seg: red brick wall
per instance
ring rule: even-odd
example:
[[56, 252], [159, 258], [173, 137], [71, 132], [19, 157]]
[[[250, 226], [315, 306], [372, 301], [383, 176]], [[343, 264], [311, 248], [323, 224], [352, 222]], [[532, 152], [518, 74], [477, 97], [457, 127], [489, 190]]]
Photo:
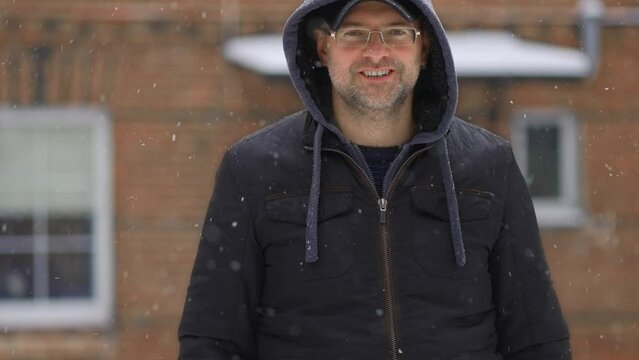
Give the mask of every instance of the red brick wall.
[[[177, 352], [176, 331], [198, 238], [216, 167], [226, 147], [242, 135], [302, 106], [287, 79], [268, 79], [224, 62], [219, 47], [229, 35], [280, 30], [285, 19], [300, 1], [221, 0], [84, 2], [80, 1], [0, 1], [0, 104], [30, 105], [35, 91], [29, 76], [32, 65], [30, 46], [50, 45], [52, 58], [46, 64], [46, 104], [61, 105], [90, 104], [110, 110], [115, 136], [115, 239], [116, 316], [112, 330], [97, 330], [10, 332], [0, 335], [0, 359], [175, 359]], [[639, 297], [639, 265], [637, 186], [639, 155], [639, 130], [635, 59], [639, 58], [638, 28], [609, 27], [603, 35], [601, 67], [594, 78], [581, 81], [461, 81], [460, 114], [506, 137], [512, 113], [526, 108], [557, 107], [572, 109], [580, 121], [583, 207], [589, 216], [586, 226], [577, 230], [543, 230], [544, 242], [554, 278], [572, 332], [575, 359], [632, 359], [638, 351]], [[441, 6], [445, 24], [457, 30], [473, 26], [507, 28], [531, 38], [577, 47], [578, 34], [574, 26], [574, 1], [483, 1], [441, 1], [435, 3]], [[637, 6], [636, 1], [609, 1], [609, 6]], [[548, 21], [528, 21], [536, 16]]]

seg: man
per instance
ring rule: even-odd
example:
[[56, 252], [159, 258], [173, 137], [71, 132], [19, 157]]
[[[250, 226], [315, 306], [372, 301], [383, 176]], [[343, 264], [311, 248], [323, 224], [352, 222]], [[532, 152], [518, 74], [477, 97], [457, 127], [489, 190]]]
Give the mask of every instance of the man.
[[363, 1], [307, 0], [292, 15], [285, 26], [284, 46], [292, 80], [307, 108], [239, 142], [228, 151], [218, 171], [217, 182], [204, 225], [179, 332], [181, 359], [429, 359], [570, 359], [568, 334], [548, 273], [530, 197], [509, 145], [498, 137], [454, 117], [457, 95], [456, 75], [444, 30], [427, 0]]

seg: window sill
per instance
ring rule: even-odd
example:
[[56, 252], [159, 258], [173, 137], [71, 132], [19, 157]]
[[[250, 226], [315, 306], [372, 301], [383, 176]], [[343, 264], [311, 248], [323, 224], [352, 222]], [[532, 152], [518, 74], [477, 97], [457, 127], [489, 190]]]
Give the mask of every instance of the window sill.
[[556, 228], [577, 228], [583, 226], [586, 222], [586, 214], [580, 207], [574, 206], [568, 206], [564, 205], [535, 202], [534, 205], [538, 222], [540, 228], [547, 228], [551, 229]]
[[[5, 331], [12, 330], [41, 329], [86, 328], [94, 328], [109, 329], [113, 324], [112, 303], [100, 303], [98, 299], [92, 300], [63, 300], [53, 301], [49, 300], [17, 301], [0, 301], [0, 311], [1, 325]], [[102, 301], [110, 301], [105, 297]]]

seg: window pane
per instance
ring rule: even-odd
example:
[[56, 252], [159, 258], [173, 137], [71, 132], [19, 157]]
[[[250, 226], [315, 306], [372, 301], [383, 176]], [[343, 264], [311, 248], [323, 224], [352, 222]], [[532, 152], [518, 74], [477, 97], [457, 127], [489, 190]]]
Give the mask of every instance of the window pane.
[[30, 211], [46, 206], [50, 209], [63, 211], [68, 210], [85, 211], [91, 208], [92, 178], [93, 163], [91, 161], [91, 129], [87, 128], [35, 129], [3, 129], [0, 135], [0, 168], [4, 170], [0, 174], [0, 210], [15, 211]]
[[46, 156], [48, 167], [48, 172], [53, 173], [79, 173], [88, 177], [92, 170], [91, 155], [91, 128], [86, 128], [75, 128], [51, 129], [42, 132], [47, 138]]
[[527, 127], [527, 135], [528, 167], [527, 172], [530, 183], [530, 190], [533, 197], [559, 197], [560, 193], [559, 184], [560, 184], [559, 173], [559, 128], [555, 125], [541, 125]]
[[33, 259], [32, 255], [0, 255], [0, 299], [8, 299], [29, 298], [33, 296]]
[[0, 237], [8, 235], [29, 235], [33, 234], [33, 220], [31, 216], [25, 216], [4, 214], [0, 214]]
[[35, 166], [35, 155], [36, 151], [34, 147], [35, 139], [32, 133], [25, 131], [19, 130], [1, 129], [0, 134], [0, 174], [0, 211], [32, 211], [34, 200], [32, 196], [35, 186], [35, 178], [33, 175], [33, 170]]
[[50, 214], [48, 221], [48, 231], [50, 235], [66, 235], [89, 234], [91, 233], [91, 220], [89, 215], [64, 215]]
[[49, 285], [50, 297], [54, 298], [67, 297], [89, 297], [91, 293], [90, 281], [91, 277], [90, 254], [82, 253], [84, 254], [49, 254]]

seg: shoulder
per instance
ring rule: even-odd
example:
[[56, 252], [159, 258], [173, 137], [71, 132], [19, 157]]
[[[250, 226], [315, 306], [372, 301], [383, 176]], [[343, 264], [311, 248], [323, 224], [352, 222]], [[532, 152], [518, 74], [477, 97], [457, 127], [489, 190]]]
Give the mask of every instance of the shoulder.
[[509, 141], [485, 129], [461, 119], [455, 118], [451, 125], [450, 132], [447, 137], [450, 145], [449, 151], [457, 153], [465, 158], [482, 157], [489, 157], [493, 159], [502, 159], [506, 161], [510, 161], [511, 146]]
[[252, 144], [257, 143], [261, 144], [262, 142], [281, 138], [282, 136], [289, 135], [301, 137], [303, 133], [304, 124], [308, 114], [308, 111], [299, 111], [299, 112], [291, 114], [280, 119], [274, 123], [244, 137], [235, 144], [234, 147], [249, 146]]
[[290, 171], [292, 167], [298, 167], [306, 163], [304, 156], [303, 138], [307, 115], [305, 111], [287, 116], [266, 127], [246, 136], [230, 147], [225, 153], [217, 172], [217, 180], [224, 179], [224, 183], [235, 188], [246, 200], [246, 205], [255, 205], [280, 182], [286, 178], [286, 174], [299, 173]]
[[464, 141], [472, 141], [474, 147], [485, 147], [489, 148], [494, 147], [506, 147], [510, 146], [509, 142], [503, 138], [488, 130], [466, 121], [459, 118], [454, 118], [454, 120], [451, 124], [451, 135], [453, 139]]
[[514, 156], [509, 142], [501, 137], [485, 129], [456, 118], [452, 124], [447, 138], [449, 157], [456, 181], [478, 187], [496, 194], [501, 193], [508, 178], [509, 171], [514, 163]]
[[274, 123], [252, 133], [244, 137], [228, 149], [227, 155], [241, 158], [245, 160], [252, 158], [258, 158], [262, 155], [274, 151], [286, 151], [291, 149], [296, 146], [303, 147], [303, 138], [304, 128], [307, 116], [307, 111], [301, 111], [282, 118]]
[[282, 183], [294, 181], [306, 181], [306, 177], [299, 174], [306, 174], [311, 167], [312, 153], [304, 149], [304, 135], [308, 117], [307, 112], [303, 111], [287, 116], [276, 122], [243, 138], [227, 150], [220, 171], [232, 171], [238, 187], [243, 189], [243, 192], [253, 194], [259, 198], [272, 191], [276, 191]]

